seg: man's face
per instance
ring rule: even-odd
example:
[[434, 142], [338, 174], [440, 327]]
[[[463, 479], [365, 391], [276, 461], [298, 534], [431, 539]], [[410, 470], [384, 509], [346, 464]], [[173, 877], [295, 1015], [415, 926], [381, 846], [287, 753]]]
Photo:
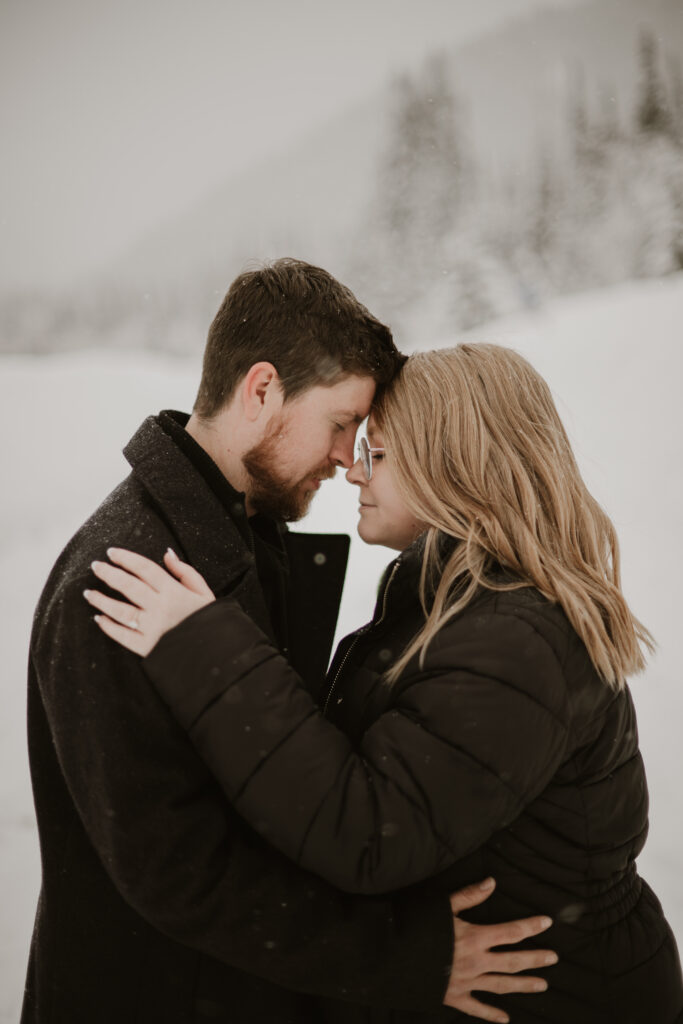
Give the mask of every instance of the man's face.
[[334, 476], [337, 466], [351, 467], [354, 460], [354, 445], [358, 425], [368, 414], [376, 390], [373, 378], [350, 375], [330, 387], [314, 386], [285, 404], [280, 413], [270, 425], [261, 441], [244, 455], [243, 462], [249, 476], [248, 502], [256, 510], [290, 522], [302, 518], [321, 482]]

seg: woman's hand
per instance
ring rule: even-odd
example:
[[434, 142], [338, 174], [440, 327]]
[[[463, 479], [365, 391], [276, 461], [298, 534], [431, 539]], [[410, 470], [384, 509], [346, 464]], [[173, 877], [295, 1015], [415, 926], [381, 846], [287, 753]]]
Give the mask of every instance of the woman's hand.
[[476, 925], [468, 923], [458, 916], [461, 912], [485, 901], [494, 891], [495, 881], [490, 878], [483, 882], [469, 886], [450, 896], [455, 932], [454, 959], [444, 1004], [477, 1018], [499, 1024], [507, 1024], [509, 1017], [504, 1011], [483, 1003], [472, 995], [473, 990], [500, 994], [517, 992], [540, 993], [547, 989], [547, 983], [543, 978], [517, 974], [521, 971], [547, 967], [557, 962], [557, 955], [551, 950], [507, 950], [503, 952], [490, 952], [495, 947], [516, 944], [547, 929], [552, 923], [551, 918], [540, 916], [494, 925]]
[[96, 576], [114, 590], [119, 591], [128, 601], [119, 601], [94, 590], [83, 591], [85, 599], [103, 614], [95, 615], [95, 620], [104, 633], [132, 652], [146, 656], [164, 634], [194, 612], [216, 599], [201, 574], [185, 563], [169, 548], [164, 556], [164, 563], [173, 575], [148, 558], [124, 549], [110, 548], [106, 552], [112, 564], [97, 561], [91, 564]]

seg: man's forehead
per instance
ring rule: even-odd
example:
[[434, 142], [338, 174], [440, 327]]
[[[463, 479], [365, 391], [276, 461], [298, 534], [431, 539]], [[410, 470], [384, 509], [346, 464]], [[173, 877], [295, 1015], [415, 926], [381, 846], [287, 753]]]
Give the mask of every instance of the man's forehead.
[[367, 417], [376, 389], [376, 383], [373, 378], [350, 375], [329, 389], [328, 395], [334, 414], [344, 418], [348, 422], [360, 423]]

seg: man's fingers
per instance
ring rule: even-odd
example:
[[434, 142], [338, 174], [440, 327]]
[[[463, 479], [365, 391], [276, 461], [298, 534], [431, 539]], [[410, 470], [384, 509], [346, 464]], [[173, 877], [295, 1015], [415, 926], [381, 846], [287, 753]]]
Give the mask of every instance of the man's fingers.
[[95, 590], [84, 590], [83, 595], [89, 603], [114, 621], [134, 630], [139, 629], [139, 623], [140, 609], [136, 606], [114, 599]]
[[499, 1024], [508, 1024], [510, 1018], [505, 1012], [497, 1008], [485, 1004], [471, 996], [465, 996], [452, 1003], [447, 1002], [448, 1005], [474, 1017]]
[[500, 953], [489, 953], [486, 970], [497, 973], [513, 974], [525, 970], [534, 970], [550, 966], [558, 962], [557, 954], [551, 950], [528, 950], [523, 951], [512, 951]]
[[148, 558], [130, 550], [111, 547], [107, 549], [107, 555], [112, 562], [144, 581], [155, 590], [160, 590], [164, 583], [168, 581], [168, 573], [155, 562]]
[[484, 974], [475, 979], [471, 985], [474, 990], [499, 994], [514, 993], [539, 993], [547, 990], [548, 984], [544, 979], [532, 976], [521, 976], [506, 974]]
[[464, 910], [475, 906], [485, 901], [491, 895], [495, 888], [495, 880], [492, 878], [488, 878], [483, 881], [466, 887], [454, 893], [450, 897], [452, 912], [456, 916]]
[[540, 934], [549, 928], [553, 923], [551, 918], [546, 916], [537, 916], [484, 927], [491, 933], [486, 938], [486, 943], [489, 948], [502, 945], [514, 945], [530, 937]]
[[146, 582], [124, 570], [116, 567], [106, 562], [94, 561], [91, 566], [93, 573], [110, 587], [120, 593], [138, 607], [145, 607], [147, 598], [153, 588]]
[[145, 641], [141, 634], [115, 622], [104, 615], [97, 615], [93, 618], [101, 630], [107, 635], [118, 643], [134, 653], [142, 655], [147, 653]]

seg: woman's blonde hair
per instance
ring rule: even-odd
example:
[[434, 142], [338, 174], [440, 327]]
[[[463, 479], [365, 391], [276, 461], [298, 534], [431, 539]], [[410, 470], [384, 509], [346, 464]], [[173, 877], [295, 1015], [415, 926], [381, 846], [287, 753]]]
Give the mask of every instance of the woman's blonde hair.
[[[549, 600], [559, 604], [584, 644], [598, 673], [609, 685], [620, 689], [628, 676], [645, 667], [640, 643], [653, 650], [652, 636], [631, 614], [620, 588], [619, 546], [613, 525], [585, 486], [547, 384], [525, 359], [511, 349], [489, 344], [462, 344], [457, 347], [412, 355], [377, 403], [373, 414], [384, 437], [387, 462], [410, 512], [428, 527], [419, 590], [427, 621], [386, 677], [391, 684], [416, 652], [423, 658], [428, 644], [447, 621], [465, 609], [481, 586], [495, 591], [534, 586]], [[459, 542], [444, 549], [444, 535]]]

